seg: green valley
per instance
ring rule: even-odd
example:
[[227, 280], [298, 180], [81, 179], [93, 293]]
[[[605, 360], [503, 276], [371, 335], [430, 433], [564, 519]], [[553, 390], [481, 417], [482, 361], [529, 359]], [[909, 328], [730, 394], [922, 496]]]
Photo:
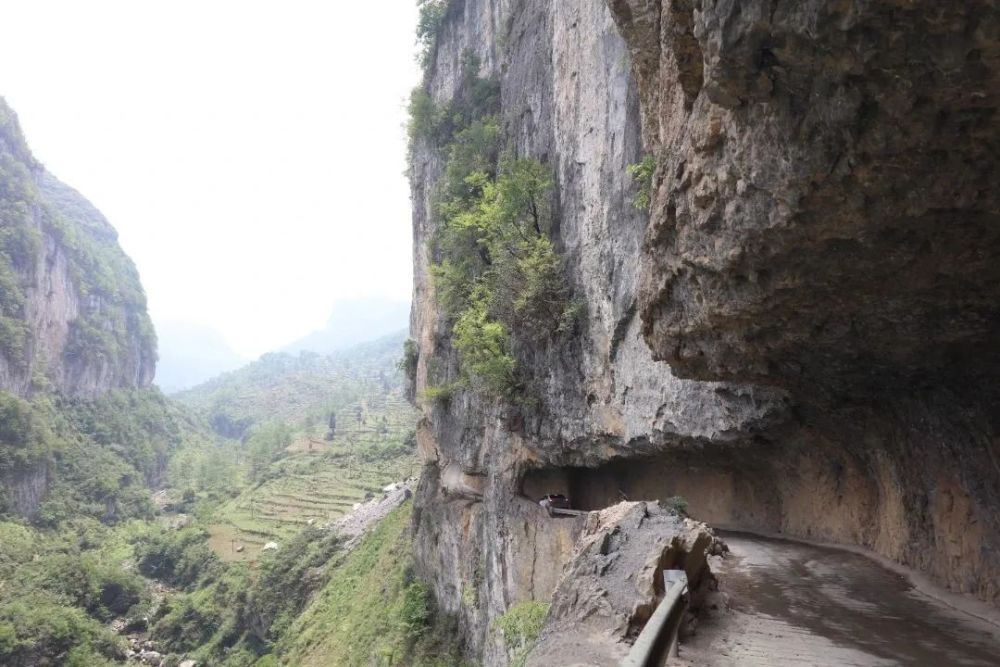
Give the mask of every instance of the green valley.
[[[157, 346], [135, 267], [119, 246], [115, 230], [89, 202], [46, 172], [27, 147], [14, 113], [0, 100], [0, 664], [12, 667], [94, 667], [130, 663], [165, 667], [323, 664], [354, 665], [452, 664], [453, 643], [433, 640], [435, 625], [450, 622], [437, 612], [428, 588], [415, 576], [410, 553], [410, 486], [399, 483], [418, 474], [415, 432], [417, 412], [405, 398], [403, 331], [329, 354], [277, 352], [176, 395], [166, 396], [151, 384]], [[367, 640], [341, 641], [344, 629]]]
[[[327, 607], [357, 585], [355, 560], [364, 559], [368, 586], [398, 576], [399, 588], [371, 588], [371, 595], [387, 595], [381, 632], [384, 642], [371, 649], [383, 659], [388, 645], [396, 656], [383, 664], [404, 664], [421, 650], [426, 658], [439, 649], [416, 641], [434, 620], [432, 600], [407, 567], [409, 506], [400, 507], [351, 553], [332, 524], [359, 506], [373, 507], [385, 496], [384, 487], [418, 473], [414, 439], [415, 411], [404, 399], [401, 333], [330, 356], [275, 354], [172, 399], [154, 390], [112, 391], [95, 400], [40, 396], [29, 400], [0, 393], [3, 470], [16, 483], [29, 483], [31, 466], [43, 466], [48, 486], [32, 513], [18, 513], [20, 493], [6, 493], [7, 504], [0, 531], [0, 661], [13, 665], [102, 665], [155, 653], [169, 666], [188, 658], [207, 665], [299, 664], [310, 652], [318, 623], [367, 623], [369, 611]], [[320, 655], [339, 664], [369, 664], [366, 648], [346, 645], [342, 659], [327, 645]], [[234, 422], [241, 425], [239, 435], [227, 430]]]
[[[238, 435], [244, 442], [241, 474], [247, 478], [244, 487], [215, 508], [209, 528], [213, 548], [224, 560], [253, 560], [266, 542], [287, 540], [306, 525], [325, 525], [350, 511], [356, 505], [380, 493], [385, 485], [412, 476], [417, 472], [414, 433], [417, 412], [404, 400], [402, 376], [397, 367], [404, 339], [400, 333], [329, 356], [270, 354], [252, 364], [177, 396], [177, 400], [202, 416], [223, 434]], [[197, 466], [180, 456], [176, 467], [188, 470]]]

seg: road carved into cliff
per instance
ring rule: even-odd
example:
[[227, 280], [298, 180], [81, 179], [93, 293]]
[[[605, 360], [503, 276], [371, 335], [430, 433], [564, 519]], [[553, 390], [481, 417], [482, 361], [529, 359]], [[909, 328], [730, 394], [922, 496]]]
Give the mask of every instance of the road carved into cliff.
[[729, 596], [730, 611], [711, 615], [681, 647], [683, 663], [703, 667], [783, 665], [890, 667], [900, 665], [930, 665], [995, 666], [1000, 664], [1000, 628], [956, 611], [915, 590], [907, 579], [860, 555], [828, 548], [735, 533], [721, 534], [732, 551], [721, 563], [713, 563], [722, 588]]

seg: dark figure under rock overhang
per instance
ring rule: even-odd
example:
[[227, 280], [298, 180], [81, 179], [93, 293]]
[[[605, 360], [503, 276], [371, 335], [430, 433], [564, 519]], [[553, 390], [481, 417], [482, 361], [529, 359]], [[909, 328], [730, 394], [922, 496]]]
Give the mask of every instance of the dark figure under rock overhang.
[[551, 518], [553, 515], [553, 509], [562, 509], [566, 510], [571, 509], [571, 504], [569, 499], [563, 494], [548, 494], [539, 499], [539, 505], [543, 507]]

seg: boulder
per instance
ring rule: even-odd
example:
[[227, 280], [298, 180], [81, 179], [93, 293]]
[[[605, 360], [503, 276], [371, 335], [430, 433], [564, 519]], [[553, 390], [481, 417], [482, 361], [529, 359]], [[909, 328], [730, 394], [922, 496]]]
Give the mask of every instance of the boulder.
[[616, 664], [627, 654], [631, 642], [655, 610], [662, 595], [662, 571], [682, 568], [688, 576], [692, 608], [696, 609], [705, 593], [715, 588], [715, 579], [708, 566], [708, 556], [725, 548], [705, 524], [686, 518], [660, 502], [624, 502], [589, 515], [573, 554], [553, 597], [549, 613], [537, 644], [525, 663], [529, 667], [564, 665], [598, 666]]

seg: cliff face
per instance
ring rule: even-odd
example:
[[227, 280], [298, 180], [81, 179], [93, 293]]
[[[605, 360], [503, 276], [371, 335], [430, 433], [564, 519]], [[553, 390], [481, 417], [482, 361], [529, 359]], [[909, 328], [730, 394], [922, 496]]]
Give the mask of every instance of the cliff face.
[[142, 388], [150, 385], [155, 369], [155, 335], [145, 309], [145, 297], [134, 265], [118, 246], [116, 232], [101, 214], [79, 194], [53, 177], [31, 156], [12, 110], [0, 99], [0, 331], [0, 389], [24, 396], [40, 391], [54, 391], [65, 395], [93, 397], [113, 388]]
[[644, 282], [641, 299], [645, 339], [656, 355], [686, 377], [758, 381], [808, 389], [818, 383], [832, 393], [854, 395], [957, 379], [996, 378], [1000, 269], [995, 260], [1000, 238], [1000, 195], [996, 192], [1000, 54], [998, 14], [992, 3], [918, 2], [854, 3], [690, 2], [610, 1], [635, 63], [642, 104], [645, 145], [658, 156], [655, 201], [642, 259]]
[[[852, 3], [609, 1], [631, 53], [640, 91], [644, 141], [657, 158], [651, 218], [640, 259], [643, 339], [681, 377], [761, 383], [786, 387], [796, 408], [796, 419], [756, 461], [767, 470], [748, 483], [771, 496], [740, 501], [741, 508], [761, 507], [758, 527], [864, 545], [931, 574], [953, 589], [1000, 603], [1000, 455], [995, 384], [1000, 356], [1000, 203], [995, 186], [1000, 142], [1000, 14], [992, 3]], [[720, 506], [718, 519], [743, 524], [748, 520]]]
[[[548, 600], [572, 551], [578, 528], [574, 522], [548, 520], [535, 502], [541, 493], [567, 491], [578, 498], [585, 490], [569, 488], [571, 471], [626, 458], [680, 455], [684, 452], [724, 452], [747, 445], [762, 430], [784, 419], [789, 407], [783, 391], [677, 379], [666, 363], [655, 361], [641, 336], [638, 313], [639, 255], [648, 216], [631, 205], [637, 189], [625, 168], [642, 159], [637, 94], [625, 46], [605, 5], [596, 0], [570, 3], [504, 2], [452, 2], [441, 31], [427, 86], [435, 99], [444, 103], [457, 95], [468, 50], [479, 57], [481, 77], [495, 77], [500, 87], [502, 132], [507, 150], [539, 160], [554, 171], [558, 231], [555, 236], [575, 298], [582, 300], [586, 314], [571, 342], [523, 347], [518, 352], [526, 366], [538, 369], [539, 404], [515, 407], [463, 391], [443, 405], [425, 400], [417, 437], [426, 465], [417, 497], [417, 557], [446, 610], [459, 614], [472, 652], [482, 653], [489, 664], [505, 664], [506, 652], [490, 623], [513, 604], [526, 600]], [[455, 375], [457, 361], [449, 345], [449, 327], [436, 301], [430, 271], [434, 230], [433, 197], [444, 170], [444, 156], [424, 141], [417, 141], [412, 156], [415, 250], [415, 289], [412, 335], [418, 343], [417, 394], [428, 387], [431, 373]], [[606, 499], [592, 499], [599, 506], [622, 500], [616, 487]]]
[[[0, 509], [33, 518], [54, 485], [69, 484], [118, 470], [121, 461], [111, 460], [100, 450], [87, 450], [84, 463], [74, 462], [84, 448], [78, 439], [71, 453], [56, 461], [51, 452], [55, 445], [48, 431], [57, 411], [65, 421], [77, 399], [95, 399], [114, 389], [144, 389], [151, 385], [156, 362], [156, 342], [136, 268], [118, 245], [116, 231], [86, 199], [48, 173], [32, 156], [12, 111], [0, 97], [0, 398], [5, 406], [0, 421], [5, 436], [0, 444]], [[165, 465], [165, 456], [158, 456], [140, 472], [151, 485], [156, 483]], [[160, 448], [159, 439], [147, 433], [146, 447]], [[80, 474], [85, 463], [97, 468]], [[111, 500], [107, 516], [116, 514]], [[10, 394], [29, 399], [31, 403], [12, 398]], [[53, 407], [52, 395], [57, 395], [58, 407]]]
[[[506, 151], [540, 160], [554, 172], [556, 241], [572, 291], [586, 313], [571, 341], [520, 343], [516, 355], [534, 374], [538, 401], [511, 405], [462, 390], [445, 403], [425, 401], [417, 439], [426, 463], [415, 512], [418, 559], [444, 607], [459, 615], [471, 649], [493, 665], [508, 658], [490, 623], [517, 601], [549, 599], [578, 534], [572, 523], [545, 518], [533, 501], [546, 492], [566, 492], [580, 509], [600, 509], [623, 499], [687, 498], [692, 515], [709, 523], [859, 544], [930, 574], [952, 588], [997, 604], [1000, 587], [1000, 446], [996, 392], [984, 379], [997, 377], [1000, 234], [997, 194], [998, 13], [986, 3], [793, 4], [640, 0], [558, 2], [456, 1], [449, 3], [428, 70], [426, 89], [439, 104], [459, 96], [467, 51], [477, 55], [481, 75], [499, 82], [501, 131]], [[459, 371], [431, 276], [435, 234], [434, 199], [448, 156], [423, 139], [412, 150], [416, 287], [411, 332], [418, 345], [416, 394]], [[650, 215], [631, 206], [637, 188], [625, 168], [648, 154], [655, 159]]]

